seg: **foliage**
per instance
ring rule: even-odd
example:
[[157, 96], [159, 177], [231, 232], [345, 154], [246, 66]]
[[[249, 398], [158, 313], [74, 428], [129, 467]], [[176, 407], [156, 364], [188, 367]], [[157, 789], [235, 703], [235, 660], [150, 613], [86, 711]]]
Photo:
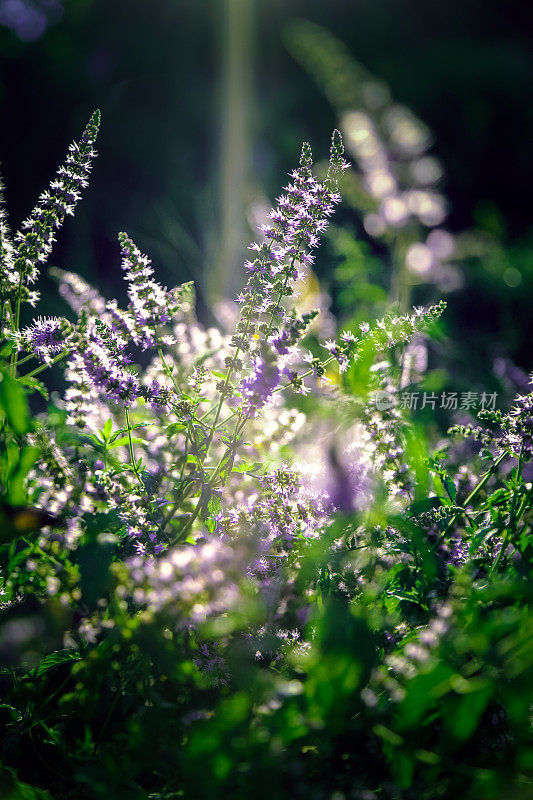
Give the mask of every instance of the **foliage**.
[[[245, 264], [247, 281], [234, 307], [232, 330], [205, 329], [196, 319], [191, 285], [168, 290], [156, 282], [151, 264], [126, 234], [119, 235], [129, 306], [106, 300], [74, 274], [55, 270], [61, 292], [73, 308], [73, 319], [45, 318], [21, 329], [20, 307], [38, 300], [31, 287], [50, 250], [53, 236], [87, 181], [99, 119], [96, 113], [20, 233], [11, 238], [3, 214], [0, 220], [2, 323], [0, 500], [2, 520], [0, 549], [3, 601], [0, 624], [3, 735], [1, 750], [3, 796], [15, 798], [336, 798], [497, 798], [531, 796], [530, 716], [533, 656], [530, 607], [532, 488], [526, 477], [533, 453], [532, 394], [520, 395], [509, 412], [485, 411], [476, 427], [457, 416], [453, 436], [435, 445], [400, 402], [380, 403], [418, 379], [409, 362], [413, 337], [440, 339], [443, 303], [410, 311], [393, 306], [383, 318], [323, 334], [318, 312], [305, 308], [302, 297], [317, 244], [340, 197], [337, 186], [346, 166], [340, 133], [333, 133], [329, 167], [322, 179], [315, 178], [308, 144]], [[50, 397], [39, 377], [53, 364], [65, 365], [66, 390]], [[47, 410], [30, 412], [38, 392]]]

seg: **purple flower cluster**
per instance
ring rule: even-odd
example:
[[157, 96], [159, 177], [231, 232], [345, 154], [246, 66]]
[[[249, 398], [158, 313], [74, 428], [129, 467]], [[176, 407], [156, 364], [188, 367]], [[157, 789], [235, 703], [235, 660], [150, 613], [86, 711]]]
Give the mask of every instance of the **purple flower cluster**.
[[229, 686], [229, 676], [227, 672], [227, 665], [223, 657], [218, 653], [217, 642], [200, 642], [198, 649], [198, 656], [193, 660], [195, 664], [209, 679], [212, 686]]
[[308, 539], [315, 538], [320, 527], [325, 521], [326, 505], [324, 497], [311, 486], [305, 485], [301, 475], [285, 466], [262, 476], [259, 481], [259, 490], [220, 514], [218, 518], [218, 530], [223, 539], [242, 538], [246, 533], [253, 535], [256, 550], [248, 566], [248, 574], [258, 580], [264, 588], [269, 587], [272, 577], [276, 574], [284, 559], [296, 539], [304, 537]]
[[99, 395], [85, 368], [83, 357], [74, 349], [68, 357], [65, 375], [67, 386], [64, 397], [65, 409], [67, 413], [67, 422], [77, 428], [95, 431], [105, 423], [105, 409], [101, 404]]
[[241, 383], [239, 390], [244, 399], [243, 408], [247, 417], [254, 417], [270, 398], [273, 392], [279, 384], [280, 376], [279, 368], [271, 356], [267, 353], [266, 348], [264, 353], [256, 358], [253, 368], [250, 373]]
[[145, 556], [149, 552], [158, 555], [166, 549], [166, 545], [160, 542], [157, 520], [160, 515], [158, 504], [154, 504], [147, 491], [141, 491], [138, 482], [130, 485], [127, 481], [127, 476], [114, 473], [110, 471], [101, 473], [99, 480], [101, 486], [105, 491], [109, 507], [116, 510], [120, 518], [124, 524], [127, 538], [134, 546], [136, 553], [140, 556]]
[[292, 283], [305, 275], [307, 269], [313, 262], [312, 250], [317, 246], [320, 234], [324, 232], [335, 205], [340, 199], [337, 189], [337, 176], [346, 166], [342, 156], [343, 150], [339, 132], [334, 131], [331, 153], [330, 170], [325, 181], [321, 183], [311, 173], [312, 159], [310, 146], [304, 143], [298, 169], [291, 174], [292, 181], [278, 199], [276, 208], [270, 212], [270, 223], [261, 227], [264, 238], [263, 242], [250, 244], [250, 249], [255, 252], [255, 257], [245, 262], [244, 266], [249, 275], [246, 286], [237, 299], [242, 306], [241, 317], [232, 340], [233, 346], [244, 352], [250, 350], [253, 335], [266, 336], [276, 332], [277, 324], [286, 325], [293, 323], [285, 313], [282, 303], [283, 298], [293, 294]]
[[84, 310], [89, 314], [97, 316], [104, 319], [106, 304], [104, 298], [100, 295], [98, 291], [77, 274], [70, 272], [61, 270], [56, 267], [49, 268], [49, 274], [59, 282], [59, 293], [74, 311], [79, 314]]
[[[526, 395], [518, 395], [516, 399], [516, 404], [507, 416], [505, 421], [506, 435], [505, 433], [506, 442], [511, 449], [517, 456], [521, 453], [524, 460], [529, 460], [533, 459], [533, 392]], [[529, 383], [533, 383], [533, 375], [532, 375]]]
[[122, 268], [128, 281], [129, 313], [120, 312], [114, 304], [108, 304], [108, 310], [114, 317], [116, 322], [130, 336], [132, 341], [144, 350], [165, 344], [173, 344], [173, 338], [167, 335], [159, 336], [158, 329], [170, 321], [181, 308], [188, 285], [169, 291], [153, 280], [154, 271], [147, 256], [143, 255], [131, 240], [125, 233], [120, 233], [119, 238], [122, 249]]
[[90, 318], [80, 346], [78, 352], [81, 358], [84, 370], [91, 384], [98, 390], [105, 393], [113, 400], [130, 406], [139, 395], [139, 383], [135, 375], [126, 369], [129, 359], [125, 352], [127, 342], [103, 323], [100, 319]]
[[97, 318], [89, 317], [79, 335], [79, 339], [70, 357], [75, 363], [78, 377], [83, 383], [93, 388], [97, 393], [104, 394], [111, 400], [126, 406], [131, 406], [138, 397], [142, 397], [155, 407], [167, 406], [172, 393], [155, 379], [147, 386], [142, 385], [136, 375], [127, 368], [131, 361], [126, 352], [127, 341], [118, 331]]
[[14, 246], [10, 267], [11, 271], [7, 278], [13, 294], [21, 293], [26, 300], [37, 300], [27, 291], [27, 284], [34, 283], [37, 278], [40, 265], [44, 263], [50, 253], [57, 229], [62, 225], [65, 216], [73, 214], [75, 206], [81, 195], [81, 190], [87, 186], [92, 161], [96, 154], [93, 146], [97, 135], [100, 121], [100, 114], [97, 110], [92, 116], [79, 143], [71, 143], [64, 167], [59, 168], [56, 179], [50, 183], [50, 191], [42, 192], [38, 203], [28, 219], [23, 222], [21, 231], [15, 235]]
[[45, 318], [39, 317], [32, 325], [18, 333], [17, 338], [18, 347], [31, 352], [46, 363], [50, 363], [52, 357], [60, 352], [65, 348], [68, 335], [72, 332], [73, 328], [67, 320], [55, 317]]

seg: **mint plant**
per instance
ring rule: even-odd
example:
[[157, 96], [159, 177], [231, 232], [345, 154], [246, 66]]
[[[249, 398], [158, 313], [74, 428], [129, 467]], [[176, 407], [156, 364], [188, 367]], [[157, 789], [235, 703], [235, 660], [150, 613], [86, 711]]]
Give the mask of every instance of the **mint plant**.
[[[532, 491], [530, 480], [532, 394], [518, 397], [509, 412], [484, 411], [478, 427], [457, 422], [444, 442], [424, 436], [406, 407], [376, 398], [395, 398], [405, 385], [406, 360], [413, 337], [435, 337], [445, 303], [406, 312], [393, 307], [382, 319], [335, 331], [324, 341], [316, 325], [319, 311], [302, 308], [298, 293], [340, 196], [339, 179], [346, 167], [340, 133], [333, 133], [328, 169], [320, 181], [313, 173], [310, 147], [304, 143], [298, 166], [251, 247], [233, 332], [204, 327], [196, 317], [191, 283], [170, 290], [157, 283], [151, 262], [124, 232], [118, 236], [129, 304], [123, 310], [72, 272], [52, 270], [72, 318], [39, 318], [21, 328], [21, 306], [39, 301], [33, 286], [64, 217], [71, 213], [88, 176], [100, 117], [96, 113], [21, 231], [10, 239], [3, 210], [0, 219], [1, 284], [0, 455], [0, 665], [3, 690], [0, 784], [5, 797], [63, 798], [288, 797], [418, 798], [527, 796], [530, 786], [531, 615], [530, 610]], [[48, 368], [62, 365], [66, 388], [48, 396]]]

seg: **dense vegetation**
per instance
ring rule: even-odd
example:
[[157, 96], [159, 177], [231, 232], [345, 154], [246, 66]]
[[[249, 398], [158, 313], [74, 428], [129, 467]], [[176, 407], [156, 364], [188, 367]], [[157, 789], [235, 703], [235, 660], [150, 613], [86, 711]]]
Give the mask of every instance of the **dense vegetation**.
[[[124, 233], [119, 236], [128, 303], [124, 310], [72, 273], [54, 270], [61, 294], [73, 308], [71, 318], [41, 317], [21, 327], [21, 306], [39, 304], [34, 285], [65, 216], [73, 213], [90, 171], [99, 121], [97, 112], [20, 231], [11, 238], [3, 215], [0, 234], [3, 358], [1, 373], [2, 606], [0, 636], [2, 675], [2, 796], [15, 798], [328, 797], [343, 798], [530, 797], [531, 785], [530, 709], [532, 660], [530, 601], [532, 488], [524, 475], [533, 454], [533, 395], [518, 395], [508, 412], [496, 408], [494, 395], [438, 391], [425, 366], [428, 346], [442, 347], [444, 303], [405, 310], [409, 281], [401, 268], [393, 283], [393, 304], [381, 319], [355, 322], [352, 315], [339, 324], [309, 305], [313, 254], [340, 198], [339, 185], [357, 198], [339, 132], [333, 134], [329, 166], [314, 175], [309, 145], [250, 249], [244, 289], [226, 313], [227, 329], [206, 329], [196, 320], [191, 284], [168, 290], [157, 283], [151, 263]], [[417, 395], [423, 408], [457, 422], [446, 439], [416, 421]], [[63, 365], [65, 388], [50, 395], [41, 379], [52, 364]], [[417, 214], [401, 241], [411, 255], [421, 226], [439, 222]], [[331, 242], [351, 254], [359, 248], [348, 228], [336, 226]], [[378, 202], [366, 226], [377, 232], [380, 212], [395, 240], [395, 221]], [[337, 258], [350, 311], [354, 285], [346, 257]], [[368, 142], [370, 123], [350, 118], [354, 143]], [[47, 408], [30, 412], [28, 401], [41, 395]], [[465, 412], [479, 416], [479, 425], [464, 424]], [[378, 291], [360, 303], [384, 303]]]
[[[401, 4], [367, 8], [350, 29], [348, 4], [254, 2], [260, 40], [252, 41], [252, 3], [196, 4], [182, 0], [0, 1], [0, 52], [5, 56], [0, 98], [7, 122], [0, 130], [8, 187], [0, 192], [0, 800], [139, 800], [245, 798], [375, 800], [529, 800], [533, 795], [532, 705], [533, 395], [529, 376], [533, 251], [514, 175], [528, 176], [526, 134], [483, 169], [484, 137], [483, 41], [496, 15], [490, 2], [467, 51], [476, 66], [476, 101], [467, 101], [471, 62], [457, 56], [457, 37], [476, 4], [466, 0], [435, 29], [409, 15]], [[16, 215], [63, 134], [47, 129], [51, 109], [68, 112], [70, 92], [80, 107], [103, 100], [101, 156], [89, 188], [101, 115], [96, 111], [20, 230], [12, 235], [5, 206]], [[391, 29], [389, 77], [399, 45], [411, 51], [394, 87], [419, 100], [430, 86], [451, 165], [435, 158], [431, 130], [350, 52], [356, 44], [367, 65], [379, 65], [380, 13]], [[228, 60], [222, 104], [220, 226], [212, 217], [210, 102], [205, 83], [214, 51], [206, 31], [210, 23]], [[494, 90], [511, 83], [518, 102], [500, 142], [510, 142], [526, 116], [520, 92], [528, 68], [516, 49], [491, 49], [490, 65], [514, 65]], [[253, 182], [245, 186], [251, 168], [250, 85], [235, 77], [253, 60], [257, 60], [264, 128]], [[454, 56], [447, 69], [459, 76], [450, 108], [435, 82], [447, 27]], [[295, 167], [270, 210], [266, 199], [289, 156]], [[314, 163], [305, 131], [325, 156], [324, 129], [336, 120], [328, 158]], [[258, 232], [238, 273], [246, 219]], [[313, 21], [323, 19], [348, 37], [349, 49]], [[424, 72], [413, 74], [413, 52], [424, 53]], [[450, 151], [463, 102], [466, 123]], [[129, 225], [133, 227], [110, 242], [110, 228]], [[279, 67], [281, 41], [292, 70]], [[444, 194], [445, 186], [462, 206], [457, 213]], [[201, 26], [202, 55], [193, 34]]]

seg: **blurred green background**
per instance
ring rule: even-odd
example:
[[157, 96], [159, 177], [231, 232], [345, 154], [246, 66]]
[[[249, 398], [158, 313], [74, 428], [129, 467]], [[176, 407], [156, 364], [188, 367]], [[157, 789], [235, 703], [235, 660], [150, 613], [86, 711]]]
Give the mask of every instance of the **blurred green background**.
[[[110, 297], [124, 297], [116, 233], [125, 229], [153, 259], [161, 282], [171, 285], [190, 279], [197, 281], [199, 316], [210, 322], [213, 301], [239, 288], [239, 269], [254, 222], [254, 210], [272, 200], [297, 160], [301, 139], [309, 139], [318, 157], [324, 159], [337, 115], [317, 83], [292, 55], [290, 24], [296, 19], [312, 21], [343, 41], [352, 57], [389, 88], [393, 99], [411, 109], [433, 132], [432, 152], [444, 166], [445, 179], [440, 187], [449, 204], [448, 230], [454, 233], [475, 229], [475, 244], [461, 260], [462, 286], [450, 294], [447, 324], [455, 349], [455, 362], [464, 373], [492, 370], [495, 360], [509, 358], [524, 370], [531, 370], [533, 247], [531, 212], [533, 113], [533, 6], [520, 0], [450, 0], [440, 3], [415, 0], [87, 0], [0, 0], [0, 161], [13, 228], [25, 217], [95, 107], [102, 108], [103, 122], [92, 182], [73, 220], [68, 219], [54, 252], [51, 263], [81, 273]], [[64, 312], [51, 281], [43, 278], [41, 313]], [[326, 249], [316, 265], [319, 276], [330, 289], [336, 254]], [[370, 244], [363, 257], [380, 257], [380, 249]], [[427, 299], [420, 286], [411, 299]], [[339, 218], [352, 224], [348, 212]]]

